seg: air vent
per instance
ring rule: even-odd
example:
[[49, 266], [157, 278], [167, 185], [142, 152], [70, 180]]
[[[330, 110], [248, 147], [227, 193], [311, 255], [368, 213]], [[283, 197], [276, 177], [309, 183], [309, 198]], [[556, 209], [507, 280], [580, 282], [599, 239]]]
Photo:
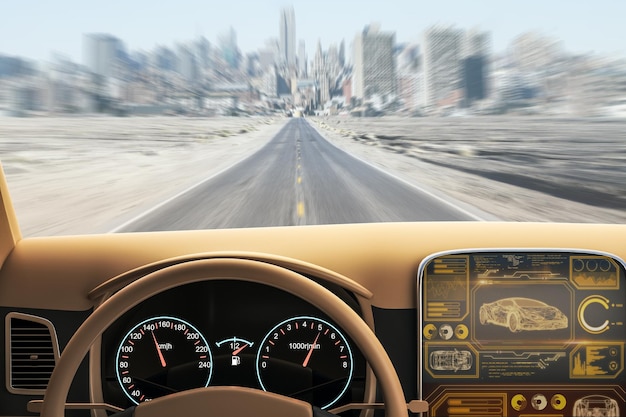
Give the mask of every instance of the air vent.
[[59, 355], [59, 349], [55, 329], [51, 322], [43, 318], [20, 313], [9, 313], [6, 318], [7, 336], [7, 387], [10, 392], [18, 394], [43, 394], [45, 390]]

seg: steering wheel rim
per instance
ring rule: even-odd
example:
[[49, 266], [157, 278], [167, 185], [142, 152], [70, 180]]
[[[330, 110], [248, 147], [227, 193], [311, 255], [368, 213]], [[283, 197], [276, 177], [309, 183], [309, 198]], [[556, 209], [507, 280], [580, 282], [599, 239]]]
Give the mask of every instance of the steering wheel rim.
[[407, 408], [402, 388], [394, 367], [386, 352], [373, 332], [355, 312], [334, 294], [319, 284], [293, 271], [274, 265], [253, 260], [226, 258], [214, 258], [194, 261], [173, 265], [151, 273], [128, 285], [103, 302], [82, 324], [67, 344], [52, 374], [45, 394], [41, 413], [42, 417], [64, 417], [64, 407], [71, 383], [80, 364], [94, 342], [112, 323], [128, 310], [151, 296], [177, 286], [195, 282], [213, 280], [234, 280], [254, 282], [279, 288], [299, 297], [321, 309], [349, 335], [362, 352], [377, 378], [383, 392], [387, 417], [407, 417]]

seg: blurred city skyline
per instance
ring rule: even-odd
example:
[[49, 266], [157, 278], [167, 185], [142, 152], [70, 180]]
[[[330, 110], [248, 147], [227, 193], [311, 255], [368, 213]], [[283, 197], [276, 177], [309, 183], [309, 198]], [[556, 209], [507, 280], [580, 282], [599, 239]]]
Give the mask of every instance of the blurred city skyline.
[[[233, 115], [283, 114], [292, 116], [345, 114], [358, 117], [397, 114], [417, 117], [438, 115], [535, 114], [586, 117], [626, 117], [626, 57], [594, 49], [582, 52], [555, 32], [557, 23], [562, 33], [573, 29], [584, 46], [604, 34], [623, 32], [621, 25], [615, 26], [614, 17], [583, 16], [588, 6], [556, 7], [556, 2], [536, 8], [533, 1], [507, 8], [485, 0], [481, 9], [460, 2], [446, 14], [437, 6], [421, 7], [422, 2], [386, 4], [385, 13], [368, 0], [348, 11], [349, 1], [325, 8], [324, 0], [312, 7], [296, 1], [293, 5], [264, 9], [240, 32], [229, 20], [246, 21], [260, 4], [235, 0], [214, 10], [221, 22], [215, 39], [199, 29], [184, 39], [176, 39], [180, 10], [188, 14], [187, 23], [208, 15], [200, 4], [177, 5], [168, 15], [160, 5], [140, 10], [141, 2], [123, 9], [113, 2], [98, 16], [98, 8], [88, 11], [89, 20], [82, 21], [83, 7], [62, 9], [60, 18], [51, 14], [47, 20], [55, 22], [61, 31], [64, 20], [73, 15], [71, 28], [89, 21], [108, 22], [102, 26], [91, 25], [79, 35], [70, 28], [68, 38], [79, 37], [81, 52], [77, 57], [62, 53], [52, 54], [49, 60], [30, 60], [24, 55], [8, 55], [0, 49], [0, 113], [8, 115], [95, 114], [136, 115], [140, 114]], [[37, 36], [44, 28], [36, 25], [28, 35], [14, 38], [16, 43], [34, 39], [50, 46], [59, 42], [53, 30], [49, 36]], [[168, 39], [144, 49], [137, 46], [137, 34], [120, 29], [125, 24], [142, 30], [142, 36]], [[506, 45], [499, 45], [495, 23], [502, 25], [515, 21], [508, 30], [516, 31]], [[257, 33], [256, 41], [262, 44], [248, 50], [241, 33]], [[153, 15], [165, 14], [159, 35], [151, 33]], [[543, 28], [533, 29], [527, 27], [549, 16], [559, 15]], [[542, 19], [531, 19], [522, 12], [515, 20], [511, 15], [518, 11], [535, 11]], [[436, 16], [445, 15], [458, 23], [436, 22]], [[337, 37], [326, 42], [321, 36], [311, 41], [311, 33]], [[603, 18], [603, 32], [591, 27], [600, 23]], [[228, 14], [237, 3], [240, 7], [236, 14]], [[609, 0], [598, 0], [599, 5], [613, 3]], [[107, 14], [115, 10], [118, 20]], [[268, 28], [255, 29], [260, 22]], [[460, 19], [463, 10], [469, 15]]]
[[129, 50], [151, 50], [161, 46], [170, 46], [203, 37], [215, 44], [224, 33], [234, 29], [238, 48], [244, 53], [261, 49], [268, 40], [278, 38], [279, 11], [291, 5], [295, 12], [295, 35], [298, 42], [303, 41], [310, 61], [318, 41], [326, 49], [331, 44], [338, 44], [343, 40], [350, 46], [356, 33], [371, 22], [379, 23], [384, 30], [396, 33], [396, 43], [419, 43], [423, 31], [436, 24], [464, 28], [476, 28], [491, 34], [493, 52], [504, 52], [515, 38], [526, 32], [536, 32], [559, 41], [564, 49], [572, 53], [596, 53], [617, 58], [626, 57], [626, 46], [623, 42], [626, 32], [621, 16], [626, 15], [626, 2], [615, 0], [602, 0], [593, 2], [535, 1], [514, 4], [490, 0], [472, 4], [466, 1], [427, 2], [421, 1], [316, 1], [262, 1], [197, 2], [193, 1], [155, 3], [143, 1], [123, 2], [116, 1], [88, 5], [72, 0], [49, 3], [26, 1], [16, 3], [0, 17], [0, 54], [50, 62], [54, 54], [65, 56], [75, 62], [83, 63], [83, 35], [87, 33], [106, 33], [121, 39]]

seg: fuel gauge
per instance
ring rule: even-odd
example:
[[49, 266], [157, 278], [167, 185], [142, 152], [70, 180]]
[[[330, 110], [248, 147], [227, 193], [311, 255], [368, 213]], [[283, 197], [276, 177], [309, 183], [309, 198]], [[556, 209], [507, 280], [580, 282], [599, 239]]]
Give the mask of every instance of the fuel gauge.
[[254, 366], [256, 356], [254, 351], [255, 343], [247, 339], [241, 337], [233, 336], [215, 343], [214, 356], [214, 364], [215, 374], [211, 385], [234, 385], [258, 388]]
[[244, 354], [244, 350], [252, 347], [254, 343], [245, 339], [234, 336], [234, 337], [226, 339], [216, 343], [218, 349], [222, 349], [220, 352], [224, 351], [231, 352], [231, 361], [230, 359], [231, 366], [239, 366], [241, 363], [241, 354], [246, 355], [249, 351], [248, 349]]

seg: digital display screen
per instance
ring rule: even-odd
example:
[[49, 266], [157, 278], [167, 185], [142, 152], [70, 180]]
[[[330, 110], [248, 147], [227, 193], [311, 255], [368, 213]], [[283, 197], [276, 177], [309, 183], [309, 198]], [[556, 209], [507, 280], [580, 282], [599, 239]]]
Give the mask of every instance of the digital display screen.
[[626, 414], [626, 374], [624, 370], [624, 352], [626, 341], [626, 283], [623, 262], [609, 256], [574, 252], [500, 252], [486, 251], [448, 254], [427, 259], [420, 267], [418, 281], [419, 365], [419, 398], [430, 402], [430, 416], [617, 416]]

